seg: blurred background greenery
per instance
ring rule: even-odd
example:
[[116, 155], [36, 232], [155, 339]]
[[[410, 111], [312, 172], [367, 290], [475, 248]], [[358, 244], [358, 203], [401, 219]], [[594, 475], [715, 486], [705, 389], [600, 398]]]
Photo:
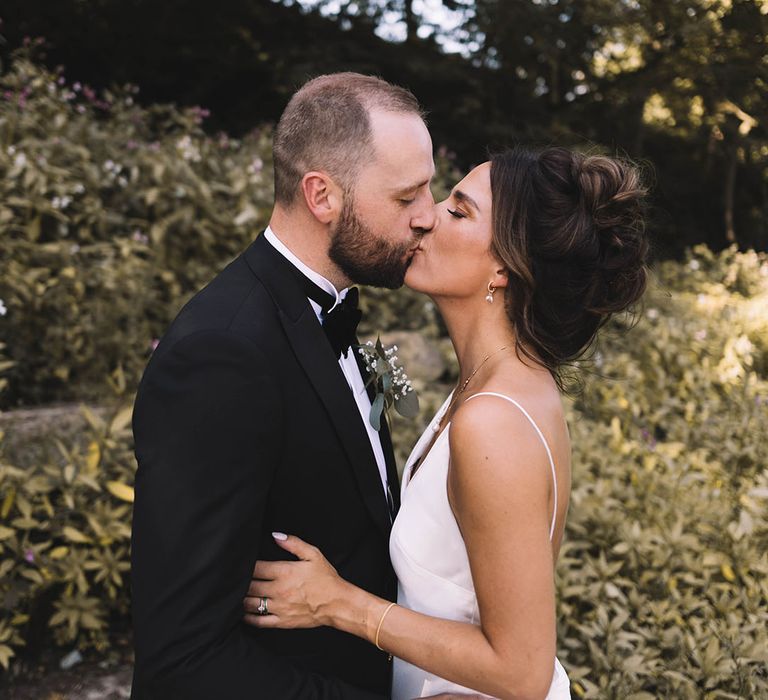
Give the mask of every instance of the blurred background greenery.
[[[768, 0], [518, 0], [415, 0], [321, 1], [223, 0], [214, 7], [194, 0], [3, 0], [0, 95], [0, 409], [0, 656], [0, 690], [55, 644], [107, 658], [125, 632], [129, 600], [128, 553], [133, 474], [130, 410], [133, 392], [154, 344], [183, 303], [253, 239], [269, 218], [271, 203], [271, 127], [293, 90], [309, 76], [342, 68], [374, 73], [411, 88], [429, 111], [437, 161], [436, 198], [491, 149], [521, 140], [628, 154], [653, 172], [654, 281], [637, 326], [625, 335], [630, 318], [613, 321], [584, 372], [584, 392], [567, 403], [574, 446], [574, 487], [567, 536], [558, 568], [560, 657], [573, 678], [573, 696], [592, 698], [768, 698], [768, 254], [768, 99]], [[396, 337], [423, 398], [419, 421], [397, 420], [395, 432], [399, 463], [457, 375], [443, 327], [430, 302], [410, 291], [366, 290], [364, 331]]]

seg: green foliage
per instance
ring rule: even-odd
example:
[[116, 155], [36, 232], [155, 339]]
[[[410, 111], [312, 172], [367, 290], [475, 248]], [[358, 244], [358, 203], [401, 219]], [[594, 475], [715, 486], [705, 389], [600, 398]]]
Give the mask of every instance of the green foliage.
[[116, 411], [107, 422], [83, 407], [83, 413], [89, 424], [89, 442], [82, 448], [66, 445], [52, 437], [60, 453], [61, 461], [30, 470], [15, 468], [0, 455], [0, 655], [0, 664], [7, 669], [16, 650], [25, 643], [25, 633], [32, 618], [43, 618], [51, 629], [55, 644], [105, 649], [109, 641], [109, 622], [116, 616], [124, 618], [128, 615], [127, 577], [129, 566], [130, 522], [135, 464], [130, 433], [131, 407]]
[[701, 246], [692, 252], [684, 264], [666, 263], [657, 268], [658, 281], [638, 326], [624, 336], [617, 323], [596, 359], [583, 396], [571, 406], [570, 423], [573, 443], [573, 490], [567, 535], [559, 563], [560, 587], [559, 635], [562, 657], [576, 683], [575, 696], [594, 698], [683, 698], [762, 697], [768, 694], [768, 447], [768, 354], [768, 257], [729, 250], [716, 256]]
[[98, 96], [86, 87], [65, 85], [57, 76], [20, 57], [0, 82], [8, 97], [0, 102], [0, 297], [8, 311], [0, 325], [0, 341], [4, 341], [15, 365], [9, 375], [9, 401], [23, 403], [98, 396], [103, 390], [103, 378], [121, 366], [133, 384], [145, 362], [151, 346], [184, 301], [248, 244], [269, 217], [271, 194], [270, 141], [268, 131], [255, 133], [242, 140], [205, 136], [200, 129], [203, 112], [156, 106], [146, 109], [135, 106], [131, 89]]

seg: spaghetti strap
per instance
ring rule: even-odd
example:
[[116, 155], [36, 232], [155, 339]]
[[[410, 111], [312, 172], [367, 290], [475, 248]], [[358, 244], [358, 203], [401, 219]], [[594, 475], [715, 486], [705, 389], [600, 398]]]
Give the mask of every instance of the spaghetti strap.
[[554, 462], [550, 448], [541, 430], [525, 408], [514, 399], [505, 395], [494, 392], [479, 392], [467, 398], [465, 402], [480, 396], [494, 396], [508, 401], [516, 406], [525, 416], [534, 428], [544, 445], [550, 464], [554, 486], [553, 490], [554, 502], [553, 513], [549, 537], [551, 542], [553, 537], [556, 521], [558, 498], [558, 491], [556, 474]]

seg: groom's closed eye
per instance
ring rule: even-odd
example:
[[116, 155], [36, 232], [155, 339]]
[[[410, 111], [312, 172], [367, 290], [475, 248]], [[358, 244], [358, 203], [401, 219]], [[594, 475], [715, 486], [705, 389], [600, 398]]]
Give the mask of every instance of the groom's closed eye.
[[410, 203], [414, 201], [418, 195], [419, 191], [429, 186], [431, 180], [426, 180], [404, 187], [394, 191], [395, 198], [402, 202], [406, 202]]

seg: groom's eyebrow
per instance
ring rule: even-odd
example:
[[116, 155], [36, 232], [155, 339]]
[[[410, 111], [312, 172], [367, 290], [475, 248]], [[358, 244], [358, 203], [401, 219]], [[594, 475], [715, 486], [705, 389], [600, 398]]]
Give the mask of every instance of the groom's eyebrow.
[[454, 198], [459, 202], [467, 203], [471, 206], [477, 211], [480, 212], [480, 208], [474, 199], [462, 191], [460, 190], [455, 190], [453, 193]]
[[411, 193], [429, 184], [430, 179], [428, 179], [413, 185], [401, 188], [395, 191], [395, 195], [399, 196]]

